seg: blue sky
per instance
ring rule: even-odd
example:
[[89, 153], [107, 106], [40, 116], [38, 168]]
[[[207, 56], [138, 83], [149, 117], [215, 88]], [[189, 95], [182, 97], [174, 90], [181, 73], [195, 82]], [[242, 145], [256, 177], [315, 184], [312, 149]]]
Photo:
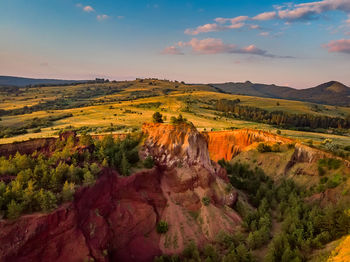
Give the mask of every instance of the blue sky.
[[112, 79], [132, 79], [138, 77], [154, 77], [200, 83], [235, 81], [247, 81], [281, 84], [299, 88], [311, 87], [325, 81], [338, 80], [350, 85], [350, 0], [296, 1], [291, 2], [277, 1], [203, 0], [199, 1], [179, 0], [175, 1], [157, 0], [132, 0], [126, 1], [110, 0], [0, 0], [0, 74], [33, 77], [43, 77], [73, 79], [90, 79], [96, 77], [106, 77]]

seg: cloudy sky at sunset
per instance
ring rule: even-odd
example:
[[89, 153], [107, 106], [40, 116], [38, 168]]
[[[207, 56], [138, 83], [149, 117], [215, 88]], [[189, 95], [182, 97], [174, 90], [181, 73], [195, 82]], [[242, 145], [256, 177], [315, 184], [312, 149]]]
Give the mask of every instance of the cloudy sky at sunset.
[[291, 2], [251, 0], [191, 0], [127, 0], [0, 0], [0, 75], [11, 75], [44, 78], [87, 79], [102, 77], [113, 79], [132, 79], [138, 77], [153, 77], [197, 83], [247, 81], [287, 85], [298, 88], [311, 87], [326, 81], [337, 80], [350, 86], [350, 0], [296, 1]]

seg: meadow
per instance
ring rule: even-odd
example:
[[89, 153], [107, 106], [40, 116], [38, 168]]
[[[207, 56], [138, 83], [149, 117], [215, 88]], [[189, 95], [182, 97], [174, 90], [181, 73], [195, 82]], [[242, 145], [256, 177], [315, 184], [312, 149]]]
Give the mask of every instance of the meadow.
[[261, 108], [268, 111], [279, 111], [297, 114], [308, 114], [320, 116], [343, 117], [350, 115], [350, 108], [315, 104], [296, 101], [227, 94], [219, 92], [214, 88], [208, 85], [193, 85], [163, 80], [149, 79], [142, 80], [83, 84], [65, 86], [42, 86], [0, 90], [0, 110], [6, 110], [1, 119], [0, 124], [2, 128], [13, 128], [21, 126], [26, 126], [30, 123], [50, 118], [54, 119], [61, 115], [69, 116], [51, 122], [45, 126], [36, 125], [32, 128], [26, 129], [26, 133], [15, 136], [2, 137], [0, 143], [9, 143], [34, 138], [56, 136], [60, 130], [71, 129], [84, 130], [94, 134], [115, 133], [126, 132], [141, 128], [143, 123], [152, 121], [153, 112], [159, 111], [165, 118], [165, 122], [169, 122], [172, 116], [176, 116], [180, 113], [189, 120], [201, 131], [215, 131], [240, 128], [249, 128], [269, 131], [274, 133], [279, 132], [285, 136], [297, 139], [304, 142], [311, 140], [317, 144], [329, 138], [339, 145], [350, 145], [350, 136], [333, 134], [325, 132], [308, 132], [279, 128], [268, 124], [224, 117], [220, 116], [213, 105], [220, 99], [235, 100], [239, 99], [240, 105]]

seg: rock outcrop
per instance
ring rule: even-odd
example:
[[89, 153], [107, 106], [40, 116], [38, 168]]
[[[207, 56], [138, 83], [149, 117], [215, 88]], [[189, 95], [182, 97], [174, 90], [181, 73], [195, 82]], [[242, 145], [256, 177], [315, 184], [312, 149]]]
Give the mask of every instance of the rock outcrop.
[[258, 143], [263, 142], [272, 144], [273, 143], [292, 143], [293, 140], [266, 132], [265, 131], [248, 129], [240, 129], [238, 130], [228, 131], [224, 131], [212, 132], [204, 133], [207, 138], [208, 144], [209, 153], [212, 160], [217, 161], [223, 159], [227, 160], [231, 160], [235, 156], [241, 152], [256, 147]]
[[[146, 138], [140, 152], [141, 157], [152, 156], [157, 164], [153, 169], [140, 172], [127, 177], [120, 177], [114, 170], [105, 168], [94, 186], [79, 189], [73, 202], [65, 204], [51, 213], [26, 215], [15, 221], [0, 221], [0, 261], [146, 261], [152, 261], [155, 256], [164, 253], [172, 254], [181, 252], [192, 239], [199, 245], [214, 240], [220, 231], [233, 232], [241, 223], [241, 219], [232, 208], [237, 198], [237, 193], [228, 185], [225, 171], [209, 158], [207, 140], [191, 125], [170, 125], [150, 124], [143, 127]], [[166, 221], [170, 229], [164, 234], [158, 234], [156, 228], [159, 221]]]
[[143, 261], [151, 261], [154, 256], [161, 253], [158, 245], [159, 237], [154, 230], [160, 213], [164, 210], [166, 203], [160, 188], [160, 172], [156, 169], [146, 172], [142, 172], [126, 178], [119, 177], [115, 171], [105, 168], [96, 184], [90, 188], [84, 188], [76, 193], [74, 202], [66, 204], [50, 214], [34, 214], [24, 216], [15, 221], [0, 221], [0, 261], [93, 261]]

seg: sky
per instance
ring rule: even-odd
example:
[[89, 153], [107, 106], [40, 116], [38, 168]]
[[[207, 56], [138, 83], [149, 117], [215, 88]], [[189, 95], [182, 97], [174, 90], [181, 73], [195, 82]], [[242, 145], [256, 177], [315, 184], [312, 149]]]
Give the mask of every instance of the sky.
[[194, 83], [242, 82], [247, 81], [290, 86], [296, 88], [305, 88], [312, 87], [327, 81], [336, 80], [350, 86], [350, 0], [293, 1], [249, 0], [124, 0], [0, 0], [0, 75], [8, 75], [41, 78], [79, 79], [92, 79], [100, 77], [118, 80], [153, 77], [161, 79], [177, 80]]

